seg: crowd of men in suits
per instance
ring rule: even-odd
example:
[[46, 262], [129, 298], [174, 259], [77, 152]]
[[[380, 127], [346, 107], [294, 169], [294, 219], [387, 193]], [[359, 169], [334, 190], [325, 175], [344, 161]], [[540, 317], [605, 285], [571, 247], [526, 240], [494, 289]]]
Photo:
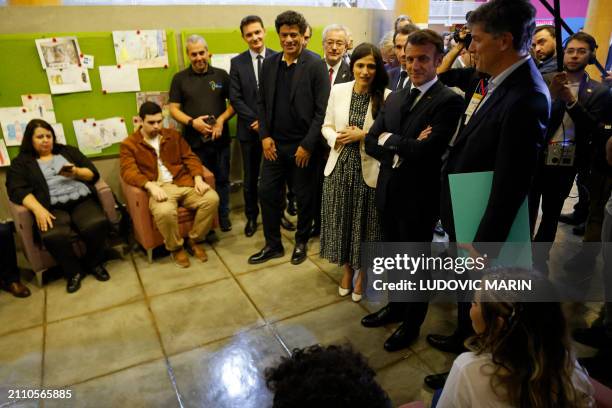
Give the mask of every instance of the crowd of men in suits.
[[[505, 242], [520, 206], [529, 196], [533, 231], [542, 201], [542, 218], [534, 239], [546, 242], [554, 242], [561, 209], [577, 174], [583, 174], [581, 200], [590, 200], [585, 241], [599, 241], [604, 205], [610, 195], [610, 169], [604, 159], [605, 143], [610, 134], [612, 105], [609, 87], [589, 77], [584, 68], [595, 59], [596, 42], [588, 33], [575, 33], [565, 44], [564, 66], [561, 72], [549, 61], [556, 61], [553, 29], [535, 28], [533, 7], [526, 1], [491, 0], [468, 16], [470, 44], [463, 33], [452, 49], [445, 49], [441, 35], [429, 30], [420, 30], [404, 18], [397, 20], [392, 38], [396, 61], [388, 65], [390, 95], [366, 137], [366, 152], [381, 163], [376, 195], [385, 241], [430, 243], [439, 219], [451, 242], [456, 241], [454, 219], [448, 178], [449, 174], [493, 171], [492, 191], [469, 252], [479, 254], [478, 242]], [[291, 261], [294, 265], [305, 261], [308, 241], [320, 228], [321, 187], [328, 148], [322, 141], [321, 131], [331, 86], [353, 79], [348, 65], [350, 33], [344, 25], [329, 25], [323, 32], [324, 58], [307, 49], [308, 24], [300, 13], [287, 11], [276, 17], [275, 26], [282, 50], [277, 52], [265, 46], [265, 26], [259, 16], [247, 16], [241, 20], [240, 31], [249, 49], [232, 59], [230, 73], [205, 65], [209, 51], [202, 37], [190, 38], [186, 46], [192, 66], [176, 75], [170, 96], [173, 116], [186, 127], [185, 138], [205, 165], [215, 173], [220, 200], [219, 211], [222, 231], [232, 228], [228, 218], [229, 164], [227, 121], [234, 113], [238, 114], [237, 137], [241, 147], [243, 164], [246, 237], [255, 234], [260, 207], [266, 245], [247, 260], [254, 264], [285, 255], [280, 232], [286, 205], [287, 184], [297, 203], [297, 228]], [[417, 337], [427, 311], [427, 303], [390, 304], [363, 319], [365, 327], [375, 327], [398, 321], [404, 322], [384, 345], [390, 352], [409, 346]], [[463, 350], [463, 340], [472, 333], [468, 303], [459, 302], [457, 330], [451, 336], [429, 335], [426, 340], [437, 349], [458, 352]], [[449, 69], [456, 57], [468, 53], [471, 66]], [[594, 262], [595, 254], [580, 253], [574, 262]], [[203, 87], [189, 89], [189, 83], [199, 76], [206, 76]], [[411, 43], [412, 36], [424, 37], [420, 44]], [[216, 97], [216, 102], [201, 100]]]

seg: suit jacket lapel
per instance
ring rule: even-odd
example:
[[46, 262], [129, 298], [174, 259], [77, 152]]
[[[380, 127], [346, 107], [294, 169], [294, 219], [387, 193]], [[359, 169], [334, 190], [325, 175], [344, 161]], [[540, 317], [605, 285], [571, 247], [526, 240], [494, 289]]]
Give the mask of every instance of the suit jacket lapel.
[[[278, 72], [280, 61], [282, 57], [282, 53], [280, 54], [275, 54], [271, 59], [270, 63], [266, 65], [265, 69], [262, 70], [262, 76], [266, 77], [268, 96], [267, 94], [267, 98], [270, 102], [274, 100], [277, 81]], [[269, 108], [270, 113], [273, 111]]]
[[343, 62], [342, 62], [339, 69], [333, 84], [348, 82], [350, 79], [349, 67]]
[[255, 72], [250, 53], [247, 49], [247, 51], [243, 61], [245, 70], [246, 70], [248, 81], [248, 83], [253, 84], [255, 89], [255, 95], [257, 92], [257, 79], [255, 75]]

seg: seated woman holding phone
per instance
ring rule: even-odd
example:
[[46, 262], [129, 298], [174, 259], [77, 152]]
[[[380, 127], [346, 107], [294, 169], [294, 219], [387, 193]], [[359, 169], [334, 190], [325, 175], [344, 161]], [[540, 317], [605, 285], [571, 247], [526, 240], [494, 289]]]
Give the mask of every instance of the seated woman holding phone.
[[[27, 125], [18, 155], [13, 161], [8, 171], [6, 184], [10, 200], [29, 209], [35, 217], [35, 233], [63, 270], [67, 283], [68, 294], [77, 291], [85, 274], [90, 272], [98, 281], [105, 281], [111, 278], [103, 265], [106, 240], [109, 229], [109, 223], [97, 199], [94, 186], [99, 178], [98, 170], [89, 159], [74, 147], [57, 143], [54, 131], [50, 124], [41, 119], [33, 119]], [[87, 254], [82, 265], [75, 253], [71, 236], [75, 231], [87, 246]]]

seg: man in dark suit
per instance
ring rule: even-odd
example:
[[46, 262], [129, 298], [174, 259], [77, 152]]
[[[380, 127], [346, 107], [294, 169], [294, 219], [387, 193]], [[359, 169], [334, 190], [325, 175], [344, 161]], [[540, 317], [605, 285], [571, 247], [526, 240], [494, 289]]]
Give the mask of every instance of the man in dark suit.
[[409, 87], [410, 81], [406, 70], [405, 47], [408, 36], [413, 32], [417, 31], [418, 27], [413, 24], [407, 24], [402, 26], [394, 32], [393, 39], [394, 52], [400, 65], [391, 69], [388, 71], [389, 79], [388, 88], [393, 91]]
[[314, 215], [315, 169], [313, 156], [318, 145], [330, 90], [329, 78], [318, 55], [303, 48], [303, 38], [307, 24], [303, 16], [295, 11], [287, 11], [277, 16], [275, 25], [283, 51], [265, 60], [259, 85], [259, 130], [264, 156], [259, 192], [266, 243], [263, 249], [249, 258], [249, 264], [261, 263], [284, 255], [280, 231], [282, 195], [286, 179], [292, 178], [298, 206], [298, 223], [295, 238], [295, 246], [291, 260], [292, 264], [299, 264], [306, 259], [306, 248]]
[[[411, 33], [407, 40], [405, 53], [407, 70], [411, 79], [411, 85], [390, 95], [365, 139], [366, 152], [381, 162], [376, 191], [376, 205], [382, 217], [384, 241], [417, 243], [426, 253], [433, 238], [433, 229], [439, 217], [439, 203], [441, 158], [456, 128], [464, 107], [463, 99], [439, 81], [436, 74], [436, 69], [442, 61], [444, 49], [442, 36], [431, 30], [421, 30]], [[382, 309], [363, 318], [361, 323], [367, 327], [377, 327], [396, 321], [404, 322], [383, 345], [387, 351], [395, 351], [409, 346], [418, 336], [428, 308], [427, 302], [398, 303], [393, 301]], [[426, 129], [429, 134], [426, 138], [419, 138]]]
[[244, 180], [243, 191], [247, 221], [244, 232], [247, 237], [253, 236], [257, 228], [257, 219], [259, 212], [257, 188], [262, 154], [261, 142], [259, 138], [259, 123], [257, 115], [257, 106], [258, 84], [264, 60], [277, 53], [265, 47], [265, 29], [260, 16], [250, 15], [243, 18], [240, 24], [241, 34], [250, 49], [231, 59], [230, 76], [231, 80], [229, 98], [238, 115], [237, 128], [237, 138], [240, 142], [242, 155]]
[[[469, 50], [475, 53], [477, 71], [490, 75], [485, 97], [475, 94], [464, 114], [459, 128], [453, 140], [442, 172], [441, 215], [443, 226], [452, 241], [456, 240], [454, 218], [462, 215], [453, 213], [449, 185], [449, 174], [493, 171], [493, 181], [486, 209], [477, 229], [471, 254], [479, 253], [479, 242], [505, 242], [520, 207], [526, 198], [534, 176], [538, 157], [548, 123], [550, 108], [550, 93], [528, 52], [535, 23], [535, 8], [526, 0], [492, 0], [470, 13], [469, 22], [473, 38]], [[471, 297], [458, 304], [458, 327], [452, 336], [428, 335], [427, 340], [430, 345], [443, 351], [458, 352], [463, 351], [463, 342], [472, 331], [469, 313]]]

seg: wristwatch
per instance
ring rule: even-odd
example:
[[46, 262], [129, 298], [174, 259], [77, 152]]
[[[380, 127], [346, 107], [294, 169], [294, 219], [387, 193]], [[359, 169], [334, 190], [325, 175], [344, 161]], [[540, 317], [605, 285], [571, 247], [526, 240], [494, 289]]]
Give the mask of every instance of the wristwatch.
[[193, 123], [193, 118], [191, 118], [187, 123], [188, 126], [191, 127], [192, 127]]

